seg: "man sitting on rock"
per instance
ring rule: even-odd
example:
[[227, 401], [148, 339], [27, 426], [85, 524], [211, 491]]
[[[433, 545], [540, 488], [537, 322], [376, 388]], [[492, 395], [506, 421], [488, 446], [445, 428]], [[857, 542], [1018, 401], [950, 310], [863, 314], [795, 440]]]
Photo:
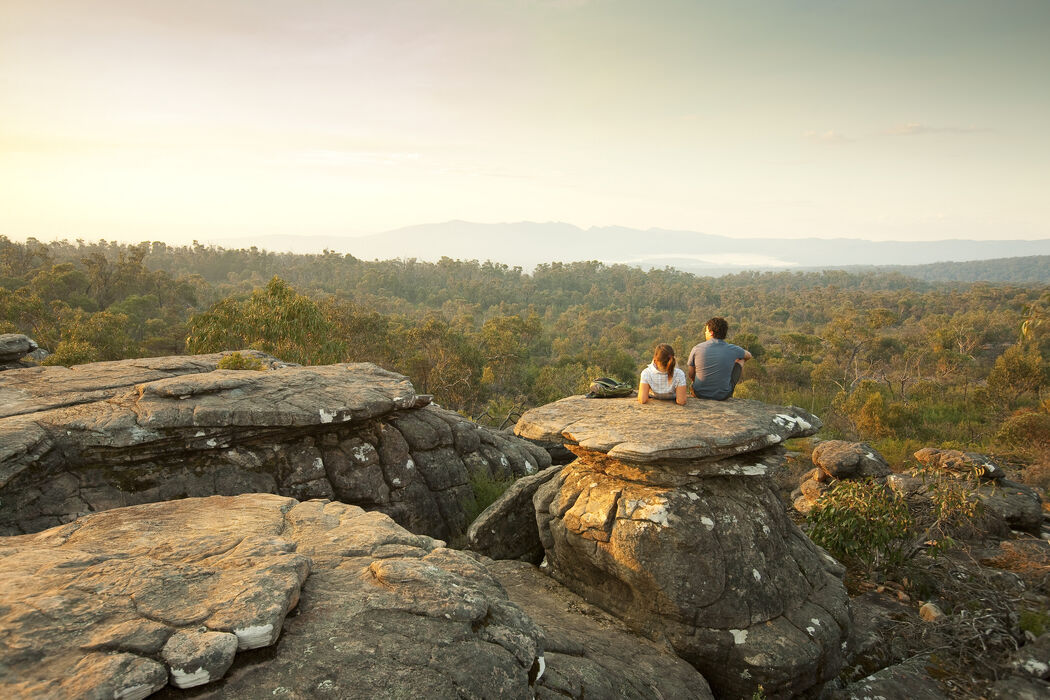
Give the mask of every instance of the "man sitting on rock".
[[705, 399], [724, 400], [732, 396], [741, 376], [743, 363], [753, 357], [750, 352], [736, 345], [725, 342], [728, 329], [728, 322], [723, 317], [713, 317], [705, 323], [705, 341], [693, 347], [688, 358], [687, 374], [696, 397]]

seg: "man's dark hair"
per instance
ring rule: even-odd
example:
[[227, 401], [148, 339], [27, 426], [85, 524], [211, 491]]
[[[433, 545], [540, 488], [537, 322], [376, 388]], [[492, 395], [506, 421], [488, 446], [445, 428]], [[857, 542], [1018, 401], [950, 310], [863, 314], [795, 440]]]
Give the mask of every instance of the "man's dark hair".
[[705, 325], [706, 327], [716, 339], [725, 339], [728, 332], [728, 323], [723, 317], [715, 317], [708, 320]]

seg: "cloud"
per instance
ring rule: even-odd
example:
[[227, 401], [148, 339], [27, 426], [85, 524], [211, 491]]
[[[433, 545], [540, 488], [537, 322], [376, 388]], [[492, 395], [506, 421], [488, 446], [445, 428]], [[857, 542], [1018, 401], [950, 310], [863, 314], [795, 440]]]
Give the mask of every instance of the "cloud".
[[829, 130], [820, 132], [812, 130], [805, 132], [804, 136], [811, 141], [824, 143], [839, 144], [853, 142], [855, 139], [835, 130]]
[[886, 130], [882, 133], [892, 136], [904, 136], [938, 134], [949, 134], [966, 135], [991, 132], [991, 129], [972, 126], [959, 127], [961, 126], [933, 126], [924, 124], [917, 122], [910, 122], [898, 125]]

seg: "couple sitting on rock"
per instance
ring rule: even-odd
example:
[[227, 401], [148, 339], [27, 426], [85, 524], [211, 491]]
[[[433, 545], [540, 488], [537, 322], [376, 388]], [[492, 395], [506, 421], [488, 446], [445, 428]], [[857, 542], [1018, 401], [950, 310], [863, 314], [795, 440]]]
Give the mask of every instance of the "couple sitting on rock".
[[723, 317], [713, 317], [705, 323], [705, 340], [692, 348], [688, 361], [688, 383], [685, 372], [676, 367], [674, 348], [667, 344], [656, 345], [652, 363], [642, 371], [638, 394], [639, 402], [645, 404], [650, 398], [676, 401], [680, 405], [685, 405], [687, 397], [687, 385], [691, 383], [694, 396], [704, 399], [724, 400], [732, 396], [741, 376], [743, 362], [752, 358], [751, 353], [741, 347], [725, 342], [729, 325]]

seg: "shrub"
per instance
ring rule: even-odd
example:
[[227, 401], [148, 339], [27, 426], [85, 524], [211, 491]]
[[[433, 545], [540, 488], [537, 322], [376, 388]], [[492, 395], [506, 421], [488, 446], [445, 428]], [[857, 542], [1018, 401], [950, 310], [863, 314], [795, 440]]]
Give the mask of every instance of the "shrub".
[[905, 501], [890, 490], [869, 480], [864, 482], [850, 481], [837, 481], [823, 496], [807, 517], [810, 538], [848, 566], [869, 573], [876, 569], [889, 570], [898, 568], [911, 555], [913, 536], [913, 521]]
[[264, 371], [266, 368], [259, 358], [249, 355], [243, 355], [239, 352], [233, 352], [221, 358], [217, 366], [219, 369]]
[[473, 522], [480, 514], [500, 497], [516, 479], [511, 475], [493, 475], [485, 470], [478, 470], [470, 475], [470, 483], [473, 494], [473, 503], [467, 503], [466, 511], [468, 522]]
[[1011, 447], [1026, 447], [1031, 446], [1050, 447], [1050, 413], [1025, 412], [1010, 417], [1002, 425], [996, 437], [997, 440]]

